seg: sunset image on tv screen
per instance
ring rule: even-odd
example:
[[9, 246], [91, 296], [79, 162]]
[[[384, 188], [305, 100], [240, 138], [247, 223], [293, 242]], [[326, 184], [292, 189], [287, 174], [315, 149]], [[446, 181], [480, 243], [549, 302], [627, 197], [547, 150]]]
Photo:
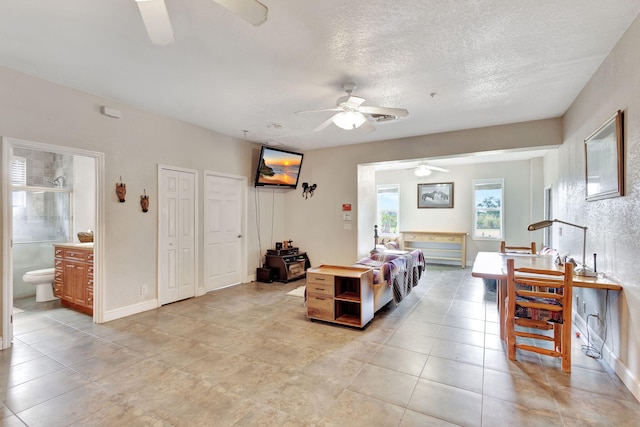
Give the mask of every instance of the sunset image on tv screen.
[[273, 150], [265, 148], [263, 154], [258, 170], [259, 175], [258, 180], [258, 184], [285, 185], [296, 185], [300, 169], [302, 159], [302, 155]]

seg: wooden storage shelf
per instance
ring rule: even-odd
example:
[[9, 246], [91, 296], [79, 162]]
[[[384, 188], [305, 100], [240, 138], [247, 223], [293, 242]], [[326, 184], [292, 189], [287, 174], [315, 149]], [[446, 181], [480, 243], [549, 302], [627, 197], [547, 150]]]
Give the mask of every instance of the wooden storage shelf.
[[461, 268], [466, 268], [466, 239], [469, 233], [463, 232], [442, 232], [420, 231], [401, 231], [403, 249], [409, 251], [417, 249], [421, 250], [426, 260], [454, 261], [460, 262]]
[[362, 328], [372, 320], [374, 311], [373, 294], [373, 270], [363, 267], [354, 267], [323, 265], [316, 268], [307, 269], [307, 314], [309, 318], [350, 326]]

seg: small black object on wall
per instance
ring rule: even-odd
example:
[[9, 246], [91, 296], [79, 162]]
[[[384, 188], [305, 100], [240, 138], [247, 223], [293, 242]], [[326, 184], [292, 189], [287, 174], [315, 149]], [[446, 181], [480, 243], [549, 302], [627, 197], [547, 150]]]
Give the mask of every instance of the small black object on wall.
[[302, 195], [306, 200], [309, 196], [313, 197], [315, 189], [317, 188], [317, 184], [312, 184], [311, 186], [306, 182], [305, 181], [302, 185], [303, 190]]

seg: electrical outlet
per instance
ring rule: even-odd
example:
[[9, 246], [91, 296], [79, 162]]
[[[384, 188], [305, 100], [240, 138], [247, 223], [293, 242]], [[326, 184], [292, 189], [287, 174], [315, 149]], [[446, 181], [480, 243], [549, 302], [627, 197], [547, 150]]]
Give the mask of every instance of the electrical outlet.
[[561, 238], [563, 233], [562, 227], [558, 227], [558, 234]]
[[146, 285], [142, 285], [140, 288], [140, 295], [146, 295], [148, 291], [148, 289]]

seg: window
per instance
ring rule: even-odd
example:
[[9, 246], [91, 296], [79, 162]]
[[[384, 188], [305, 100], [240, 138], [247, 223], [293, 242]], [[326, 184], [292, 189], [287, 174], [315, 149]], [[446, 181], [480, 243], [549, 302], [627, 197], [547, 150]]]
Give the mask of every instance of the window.
[[11, 162], [11, 166], [10, 170], [11, 176], [11, 186], [26, 186], [26, 158], [23, 157], [13, 156]]
[[398, 235], [399, 203], [399, 185], [395, 184], [390, 185], [379, 185], [377, 188], [377, 216], [379, 235]]
[[504, 195], [503, 191], [504, 183], [504, 179], [483, 179], [483, 180], [473, 180], [474, 213], [473, 214], [474, 221], [473, 228], [473, 238], [480, 240], [502, 240], [504, 234], [503, 230], [504, 218], [503, 208], [504, 202]]

